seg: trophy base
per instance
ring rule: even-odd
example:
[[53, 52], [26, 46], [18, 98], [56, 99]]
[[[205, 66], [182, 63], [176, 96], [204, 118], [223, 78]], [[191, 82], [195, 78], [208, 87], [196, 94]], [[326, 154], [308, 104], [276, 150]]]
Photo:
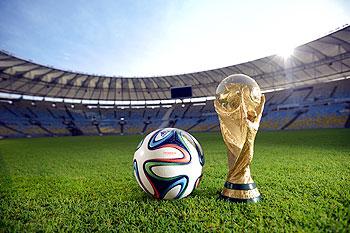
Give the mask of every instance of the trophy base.
[[220, 195], [220, 199], [227, 201], [238, 203], [255, 203], [261, 200], [261, 196], [257, 188], [255, 183], [241, 184], [236, 184], [228, 182], [225, 182], [224, 188]]

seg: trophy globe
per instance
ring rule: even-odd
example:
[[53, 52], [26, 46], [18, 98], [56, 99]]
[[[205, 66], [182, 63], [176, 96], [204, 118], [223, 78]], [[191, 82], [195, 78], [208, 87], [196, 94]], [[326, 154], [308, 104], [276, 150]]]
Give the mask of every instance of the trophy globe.
[[216, 98], [221, 105], [224, 110], [231, 111], [237, 109], [242, 101], [247, 111], [249, 119], [253, 121], [256, 116], [256, 112], [255, 110], [260, 104], [262, 94], [260, 88], [255, 80], [248, 76], [243, 74], [235, 74], [229, 76], [221, 81], [216, 90]]

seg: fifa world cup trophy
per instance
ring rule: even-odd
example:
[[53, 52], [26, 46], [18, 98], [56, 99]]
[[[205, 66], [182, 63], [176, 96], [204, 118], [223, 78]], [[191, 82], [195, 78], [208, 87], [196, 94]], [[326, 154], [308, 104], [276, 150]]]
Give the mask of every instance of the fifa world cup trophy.
[[223, 191], [221, 193], [221, 198], [234, 202], [256, 202], [260, 200], [260, 194], [250, 174], [250, 166], [253, 156], [254, 142], [261, 118], [265, 101], [265, 97], [261, 92], [260, 88], [254, 79], [242, 74], [234, 74], [224, 79], [218, 86], [216, 92], [215, 109], [219, 117], [222, 136], [227, 148], [228, 162], [228, 166], [229, 170]]

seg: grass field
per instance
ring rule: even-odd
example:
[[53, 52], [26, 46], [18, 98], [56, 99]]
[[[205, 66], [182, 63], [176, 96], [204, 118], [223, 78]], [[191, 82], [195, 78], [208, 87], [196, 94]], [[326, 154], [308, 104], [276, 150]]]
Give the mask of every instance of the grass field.
[[138, 186], [132, 172], [132, 163], [133, 153], [142, 136], [78, 137], [0, 140], [0, 232], [27, 231], [144, 231], [154, 232], [223, 231], [278, 231], [349, 232], [350, 208], [350, 130], [341, 129], [337, 130], [319, 130], [276, 132], [259, 132], [256, 142], [252, 173], [264, 200], [256, 204], [235, 204], [222, 201], [217, 198], [225, 180], [227, 164], [225, 147], [218, 133], [195, 135], [202, 145], [206, 156], [206, 162], [203, 181], [198, 189], [188, 198], [172, 201], [157, 201], [147, 196]]

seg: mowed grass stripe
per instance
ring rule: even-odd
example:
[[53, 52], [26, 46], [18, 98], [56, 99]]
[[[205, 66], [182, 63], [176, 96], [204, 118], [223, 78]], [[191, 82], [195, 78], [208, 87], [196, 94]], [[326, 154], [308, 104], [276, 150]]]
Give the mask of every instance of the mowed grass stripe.
[[349, 230], [350, 210], [350, 142], [350, 129], [335, 129], [333, 130], [317, 130], [270, 132], [259, 132], [256, 140], [252, 171], [253, 176], [263, 197], [263, 201], [256, 204], [232, 204], [217, 199], [218, 193], [223, 186], [227, 172], [226, 150], [219, 133], [195, 134], [204, 149], [206, 161], [203, 180], [199, 188], [190, 197], [174, 201], [158, 201], [149, 197], [140, 189], [133, 176], [132, 167], [132, 160], [135, 149], [142, 136], [80, 137], [45, 138], [0, 140], [0, 231], [129, 231], [175, 232], [184, 231], [224, 231], [228, 230], [245, 231], [312, 231], [317, 232], [332, 231], [345, 232]]

